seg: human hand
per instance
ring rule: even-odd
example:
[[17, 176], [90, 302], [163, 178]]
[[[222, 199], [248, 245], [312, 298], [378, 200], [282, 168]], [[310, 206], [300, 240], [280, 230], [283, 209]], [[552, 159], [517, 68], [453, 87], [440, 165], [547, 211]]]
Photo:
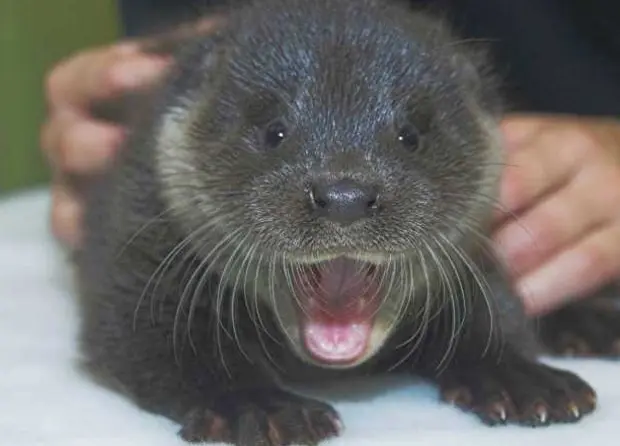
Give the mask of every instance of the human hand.
[[[114, 99], [129, 91], [143, 88], [160, 78], [169, 62], [166, 52], [174, 43], [196, 33], [209, 32], [217, 22], [214, 16], [179, 28], [155, 38], [132, 42], [123, 42], [108, 46], [82, 51], [57, 64], [46, 77], [45, 92], [48, 105], [48, 115], [41, 131], [41, 146], [49, 161], [53, 172], [51, 221], [53, 234], [64, 244], [74, 248], [79, 245], [81, 238], [80, 230], [82, 209], [81, 198], [71, 184], [70, 178], [87, 177], [103, 170], [124, 138], [125, 129], [121, 124], [104, 121], [92, 115], [93, 105]], [[158, 46], [165, 50], [157, 52]], [[150, 52], [142, 51], [148, 47]]]
[[110, 99], [126, 91], [141, 87], [156, 78], [164, 68], [165, 61], [162, 57], [143, 54], [137, 43], [131, 42], [83, 51], [61, 62], [52, 69], [46, 80], [45, 91], [48, 104], [48, 115], [41, 132], [41, 145], [52, 167], [52, 199], [51, 220], [53, 233], [62, 243], [74, 247], [80, 242], [81, 200], [78, 192], [71, 187], [69, 178], [89, 176], [104, 169], [124, 137], [124, 128], [119, 124], [99, 120], [90, 113], [95, 102]]
[[609, 119], [580, 118], [567, 116], [510, 116], [503, 122], [503, 130], [508, 152], [501, 192], [502, 214], [494, 238], [499, 256], [508, 270], [530, 314], [541, 314], [556, 308], [569, 300], [582, 297], [620, 277], [620, 121]]

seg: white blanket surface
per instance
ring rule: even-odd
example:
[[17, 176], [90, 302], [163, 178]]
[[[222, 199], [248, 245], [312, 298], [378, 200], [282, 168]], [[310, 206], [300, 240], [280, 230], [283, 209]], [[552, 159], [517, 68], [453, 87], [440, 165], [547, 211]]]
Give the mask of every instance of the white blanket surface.
[[[76, 356], [77, 312], [66, 265], [61, 252], [49, 236], [48, 221], [49, 196], [46, 190], [36, 190], [7, 198], [0, 202], [0, 445], [13, 446], [31, 445], [60, 446], [172, 446], [185, 444], [176, 437], [177, 426], [163, 418], [145, 413], [124, 398], [99, 387], [79, 372], [75, 366]], [[532, 445], [551, 446], [588, 445], [605, 446], [620, 445], [620, 364], [606, 361], [560, 360], [553, 363], [576, 371], [593, 384], [599, 394], [599, 409], [576, 425], [560, 425], [537, 429], [510, 426], [491, 428], [482, 425], [475, 417], [440, 402], [435, 388], [412, 380], [384, 383], [364, 383], [365, 389], [352, 389], [345, 398], [327, 392], [327, 397], [340, 412], [346, 427], [342, 437], [325, 443], [332, 446], [395, 445], [459, 445], [491, 446]]]

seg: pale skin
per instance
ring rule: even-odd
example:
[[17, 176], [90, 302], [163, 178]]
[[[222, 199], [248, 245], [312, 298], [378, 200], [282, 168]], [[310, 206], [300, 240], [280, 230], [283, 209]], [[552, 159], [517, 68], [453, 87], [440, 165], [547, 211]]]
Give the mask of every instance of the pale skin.
[[[502, 127], [507, 155], [497, 213], [497, 225], [493, 236], [499, 255], [512, 277], [529, 313], [542, 314], [571, 300], [581, 298], [597, 288], [620, 278], [620, 121], [611, 119], [540, 115], [515, 115], [505, 117]], [[86, 112], [89, 104], [157, 80], [169, 63], [164, 57], [141, 54], [136, 43], [124, 42], [115, 45], [83, 51], [59, 63], [47, 76], [45, 90], [50, 111], [41, 131], [41, 144], [53, 170], [51, 222], [53, 234], [64, 244], [73, 248], [80, 244], [82, 204], [79, 195], [68, 187], [65, 180], [68, 175], [88, 175], [105, 168], [124, 138], [124, 128], [96, 120]]]

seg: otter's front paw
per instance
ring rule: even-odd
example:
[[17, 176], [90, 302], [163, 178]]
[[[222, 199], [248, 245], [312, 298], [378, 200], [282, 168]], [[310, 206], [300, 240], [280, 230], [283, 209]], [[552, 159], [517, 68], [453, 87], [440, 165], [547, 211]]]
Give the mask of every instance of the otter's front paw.
[[569, 305], [550, 314], [541, 319], [540, 336], [543, 343], [552, 353], [560, 355], [579, 356], [593, 356], [613, 358], [620, 358], [620, 308], [612, 301], [597, 301], [593, 300], [575, 304]]
[[596, 395], [594, 390], [583, 380], [570, 372], [553, 368], [540, 363], [518, 360], [511, 363], [490, 364], [460, 369], [447, 370], [439, 380], [443, 399], [456, 405], [464, 410], [473, 412], [484, 422], [490, 425], [513, 423], [535, 427], [557, 423], [576, 422], [583, 416], [593, 411], [596, 405]]
[[207, 408], [198, 408], [189, 413], [180, 432], [181, 437], [189, 442], [225, 442], [240, 446], [258, 446], [315, 445], [326, 439], [339, 435], [342, 425], [338, 413], [329, 405], [320, 401], [300, 396], [279, 389], [259, 389], [255, 390], [243, 390], [227, 393], [218, 398]]

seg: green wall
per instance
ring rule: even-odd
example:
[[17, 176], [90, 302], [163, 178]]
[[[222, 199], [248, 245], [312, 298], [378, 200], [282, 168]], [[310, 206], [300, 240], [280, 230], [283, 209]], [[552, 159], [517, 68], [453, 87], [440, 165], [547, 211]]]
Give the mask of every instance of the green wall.
[[48, 180], [49, 172], [39, 147], [39, 131], [45, 112], [45, 105], [42, 87], [45, 73], [55, 62], [81, 48], [105, 43], [114, 40], [118, 34], [118, 24], [115, 0], [0, 0], [0, 193], [42, 183]]

